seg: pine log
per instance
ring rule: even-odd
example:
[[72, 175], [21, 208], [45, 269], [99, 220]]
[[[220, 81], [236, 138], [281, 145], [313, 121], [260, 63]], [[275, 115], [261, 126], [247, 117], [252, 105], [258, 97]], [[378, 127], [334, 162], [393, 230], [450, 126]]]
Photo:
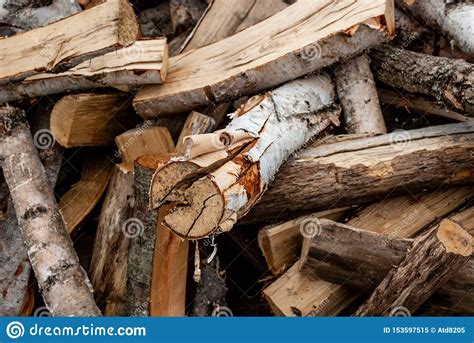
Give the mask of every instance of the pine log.
[[[367, 206], [351, 217], [347, 224], [365, 230], [392, 235], [398, 237], [411, 237], [438, 219], [444, 217], [470, 199], [474, 191], [473, 187], [463, 186], [443, 189], [428, 194], [409, 195], [392, 198]], [[359, 298], [359, 294], [344, 286], [327, 282], [305, 274], [299, 267], [299, 263], [295, 263], [285, 274], [265, 289], [264, 294], [275, 313], [287, 316], [299, 314], [303, 316], [335, 316], [352, 304], [355, 299]], [[283, 241], [276, 240], [271, 234], [261, 233], [269, 238], [269, 245], [272, 245], [276, 258], [281, 255], [281, 262], [289, 265], [297, 259], [301, 254], [302, 235], [299, 227], [286, 229], [279, 234], [289, 236], [291, 230], [293, 238]], [[281, 251], [285, 251], [287, 246], [294, 247], [287, 255], [286, 260]], [[295, 290], [289, 296], [287, 293], [287, 289]], [[271, 228], [264, 231], [273, 232]]]
[[83, 62], [76, 66], [61, 73], [42, 73], [27, 78], [21, 82], [7, 85], [0, 90], [0, 103], [17, 100], [29, 97], [35, 97], [71, 91], [76, 91], [108, 87], [114, 87], [120, 90], [126, 90], [136, 88], [144, 84], [158, 84], [164, 82], [167, 74], [168, 56], [166, 38], [159, 39], [138, 41], [129, 46]]
[[407, 94], [400, 95], [398, 92], [378, 88], [378, 96], [381, 103], [392, 106], [404, 108], [410, 111], [409, 109], [413, 109], [429, 115], [433, 115], [438, 117], [445, 118], [459, 122], [465, 122], [470, 120], [474, 120], [473, 118], [465, 116], [457, 112], [448, 109], [443, 103], [434, 101], [426, 100], [418, 96], [414, 96]]
[[170, 68], [166, 84], [162, 85], [144, 87], [134, 99], [134, 107], [142, 117], [147, 118], [159, 114], [176, 113], [191, 110], [199, 106], [232, 100], [241, 96], [253, 94], [325, 67], [342, 59], [351, 57], [370, 47], [388, 39], [394, 34], [392, 1], [379, 0], [375, 2], [366, 0], [354, 2], [348, 5], [342, 2], [301, 0], [267, 19], [230, 37], [205, 47], [182, 54], [170, 59]]
[[[184, 316], [186, 307], [186, 281], [188, 269], [188, 257], [189, 245], [187, 240], [183, 240], [162, 225], [161, 220], [168, 214], [168, 210], [165, 206], [158, 210], [158, 219], [156, 229], [156, 236], [151, 285], [150, 298], [150, 316]], [[206, 133], [212, 131], [215, 126], [215, 122], [212, 118], [194, 111], [189, 114], [179, 138], [174, 153], [179, 154], [185, 152], [185, 137], [191, 135]]]
[[[474, 181], [472, 152], [474, 147], [474, 123], [469, 122], [436, 126], [412, 131], [396, 131], [390, 134], [380, 136], [345, 140], [331, 144], [319, 145], [315, 144], [302, 151], [284, 165], [267, 191], [246, 218], [245, 222], [261, 222], [263, 218], [282, 219], [289, 212], [293, 214], [310, 210], [322, 210], [330, 208], [370, 202], [389, 193], [393, 195], [436, 188], [444, 184], [470, 183]], [[317, 187], [323, 183], [326, 187]]]
[[[310, 275], [332, 282], [349, 286], [364, 292], [370, 292], [376, 288], [395, 265], [400, 265], [413, 243], [413, 239], [402, 239], [392, 236], [362, 230], [321, 218], [318, 234], [311, 242], [311, 246], [307, 260], [302, 268]], [[453, 310], [465, 314], [474, 313], [474, 299], [469, 295], [474, 285], [474, 260], [471, 258], [464, 266], [456, 270], [451, 279], [439, 288], [430, 301], [445, 303], [449, 303]], [[430, 283], [426, 282], [428, 288]]]
[[82, 146], [97, 146], [114, 145], [114, 137], [138, 124], [139, 117], [134, 116], [133, 109], [130, 105], [129, 96], [124, 94], [95, 94], [83, 93], [85, 94], [70, 95], [63, 97], [56, 103], [51, 116], [51, 130], [56, 141], [61, 145], [67, 148]]
[[463, 227], [448, 219], [444, 219], [438, 226], [415, 239], [402, 261], [388, 273], [369, 298], [356, 312], [355, 316], [374, 316], [391, 315], [400, 305], [410, 313], [414, 313], [437, 289], [441, 287], [450, 279], [471, 259], [474, 241], [472, 237]]
[[381, 81], [393, 87], [399, 88], [412, 93], [418, 93], [434, 97], [439, 101], [443, 101], [446, 106], [469, 116], [474, 116], [474, 66], [465, 61], [425, 55], [385, 45], [373, 50], [371, 54], [372, 68], [376, 73], [376, 77]]
[[43, 72], [62, 72], [86, 60], [113, 50], [120, 47], [125, 47], [132, 44], [138, 38], [139, 30], [132, 7], [127, 0], [109, 0], [104, 3], [86, 11], [81, 12], [44, 27], [39, 28], [4, 39], [0, 41], [0, 54], [2, 58], [0, 62], [0, 85], [14, 81], [19, 81], [33, 75]]
[[292, 81], [270, 92], [253, 97], [236, 112], [231, 115], [233, 121], [224, 129], [211, 134], [190, 136], [184, 159], [174, 160], [157, 170], [153, 178], [151, 189], [151, 204], [155, 209], [165, 204], [172, 203], [171, 213], [164, 218], [164, 224], [179, 236], [190, 239], [206, 237], [212, 233], [229, 231], [237, 220], [247, 213], [263, 193], [276, 172], [287, 157], [318, 134], [338, 124], [339, 109], [330, 108], [333, 104], [335, 92], [329, 76], [322, 74], [310, 78]]
[[474, 57], [474, 5], [469, 1], [454, 2], [439, 0], [426, 1], [420, 0], [411, 1], [403, 0], [397, 0], [397, 5], [405, 9], [416, 18], [421, 19], [428, 25], [433, 25], [440, 28], [442, 32], [454, 40], [457, 46], [464, 52]]
[[4, 107], [2, 111], [0, 126], [0, 147], [3, 172], [8, 185], [30, 261], [45, 303], [52, 316], [98, 316], [100, 312], [95, 303], [92, 294], [92, 288], [87, 275], [80, 265], [58, 206], [33, 142], [24, 112], [10, 107]]
[[348, 133], [358, 133], [385, 134], [387, 132], [374, 81], [367, 55], [364, 54], [344, 63], [336, 69], [336, 84], [338, 97], [341, 103], [346, 124], [346, 129]]

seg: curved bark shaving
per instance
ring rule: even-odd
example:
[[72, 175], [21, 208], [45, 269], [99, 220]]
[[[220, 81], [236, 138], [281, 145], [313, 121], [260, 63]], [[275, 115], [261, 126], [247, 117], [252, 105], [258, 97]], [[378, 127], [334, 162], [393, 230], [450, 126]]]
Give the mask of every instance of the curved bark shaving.
[[338, 125], [339, 109], [320, 111], [332, 105], [335, 97], [334, 87], [328, 75], [319, 75], [304, 79], [296, 80], [286, 84], [273, 91], [252, 98], [241, 108], [230, 116], [234, 119], [225, 129], [212, 134], [188, 136], [185, 158], [172, 161], [156, 171], [151, 185], [151, 202], [153, 207], [157, 208], [166, 203], [171, 203], [173, 207], [171, 213], [164, 218], [164, 224], [177, 234], [186, 238], [202, 238], [216, 231], [220, 232], [230, 230], [236, 221], [247, 213], [264, 192], [275, 174], [288, 156], [301, 147], [317, 134], [327, 129], [333, 124]]

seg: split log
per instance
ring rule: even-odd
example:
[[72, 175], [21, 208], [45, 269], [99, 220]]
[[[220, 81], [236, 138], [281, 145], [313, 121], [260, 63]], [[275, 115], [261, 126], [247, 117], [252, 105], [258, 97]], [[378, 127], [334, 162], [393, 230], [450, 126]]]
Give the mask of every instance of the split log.
[[46, 177], [44, 168], [40, 161], [30, 133], [24, 112], [10, 107], [4, 107], [2, 111], [0, 126], [0, 141], [3, 172], [8, 185], [30, 261], [34, 271], [45, 303], [52, 315], [57, 316], [98, 316], [100, 312], [95, 303], [92, 294], [92, 288], [85, 272], [80, 265], [58, 206], [55, 200], [53, 191]]
[[[167, 83], [163, 85], [144, 87], [134, 99], [134, 107], [142, 117], [147, 118], [160, 114], [184, 112], [209, 103], [229, 101], [244, 95], [250, 95], [325, 67], [340, 60], [354, 56], [366, 49], [388, 39], [394, 34], [393, 11], [391, 1], [379, 0], [375, 2], [366, 0], [354, 2], [348, 5], [342, 2], [301, 0], [269, 18], [228, 38], [202, 48], [171, 58]], [[292, 68], [282, 68], [283, 64]], [[216, 69], [216, 64], [223, 67]]]
[[346, 213], [350, 210], [350, 207], [341, 208], [318, 212], [308, 216], [303, 216], [278, 225], [273, 225], [262, 228], [258, 234], [258, 244], [264, 256], [269, 269], [272, 274], [277, 275], [282, 273], [298, 259], [300, 255], [303, 236], [300, 229], [305, 223], [310, 222], [314, 218], [324, 218], [336, 221], [341, 220]]
[[[435, 188], [443, 184], [469, 183], [474, 181], [472, 152], [474, 145], [474, 123], [451, 124], [408, 131], [396, 131], [390, 134], [373, 137], [344, 140], [330, 144], [310, 146], [290, 160], [283, 166], [268, 190], [245, 219], [245, 222], [258, 222], [265, 218], [279, 219], [289, 212], [293, 214], [310, 210], [323, 210], [335, 206], [340, 207], [357, 203], [373, 202], [376, 198], [390, 193], [394, 195], [401, 194], [406, 190], [413, 192]], [[326, 187], [317, 187], [323, 183]]]
[[51, 130], [56, 141], [61, 145], [67, 148], [82, 146], [100, 146], [113, 145], [115, 137], [124, 131], [135, 126], [139, 121], [139, 117], [134, 116], [134, 111], [130, 105], [129, 96], [122, 94], [95, 94], [83, 93], [85, 94], [69, 95], [61, 98], [56, 104], [51, 115]]
[[346, 129], [348, 133], [359, 133], [382, 134], [387, 133], [382, 111], [380, 107], [377, 91], [369, 63], [368, 56], [364, 54], [344, 63], [336, 69], [336, 84], [338, 97], [341, 103], [346, 123]]
[[402, 261], [388, 273], [369, 298], [356, 312], [355, 316], [375, 316], [390, 315], [397, 306], [402, 306], [410, 313], [414, 313], [437, 289], [441, 287], [450, 279], [470, 260], [474, 242], [471, 235], [458, 224], [445, 218], [438, 226], [415, 239]]
[[[150, 316], [185, 316], [186, 300], [186, 281], [188, 269], [188, 255], [189, 247], [188, 240], [184, 240], [174, 234], [161, 223], [162, 219], [168, 214], [168, 209], [166, 206], [158, 209], [158, 220], [156, 228], [156, 236], [151, 285], [150, 300]], [[213, 130], [215, 126], [215, 121], [211, 118], [202, 114], [193, 111], [189, 115], [178, 140], [178, 143], [175, 149], [175, 154], [180, 154], [185, 152], [185, 137], [191, 135], [207, 133]]]
[[[397, 237], [411, 237], [439, 218], [444, 217], [471, 198], [474, 188], [463, 186], [439, 190], [428, 194], [410, 195], [387, 199], [383, 202], [370, 205], [358, 212], [346, 224], [365, 230], [391, 235]], [[300, 263], [297, 262], [282, 276], [264, 290], [265, 297], [276, 314], [288, 316], [300, 315], [305, 316], [335, 316], [352, 304], [361, 295], [345, 286], [335, 284], [319, 279], [300, 270]], [[267, 235], [273, 248], [275, 259], [280, 256], [281, 262], [289, 265], [301, 255], [301, 244], [303, 239], [300, 228], [307, 226], [317, 228], [317, 221], [306, 221], [300, 226], [286, 229], [279, 234], [290, 236], [290, 229], [293, 237], [285, 241], [275, 240], [271, 235]], [[288, 247], [294, 247], [286, 256], [281, 253]], [[286, 291], [292, 289], [291, 295]]]
[[378, 96], [381, 102], [388, 105], [404, 108], [408, 110], [413, 109], [427, 114], [449, 119], [459, 122], [465, 122], [473, 119], [473, 118], [465, 116], [459, 113], [446, 108], [446, 106], [440, 102], [427, 100], [407, 94], [399, 95], [399, 93], [379, 88], [378, 91]]
[[122, 316], [126, 314], [127, 281], [127, 270], [130, 244], [135, 239], [139, 239], [143, 229], [141, 221], [133, 216], [133, 210], [135, 201], [134, 188], [133, 162], [139, 156], [151, 152], [163, 153], [174, 147], [166, 128], [159, 128], [155, 132], [154, 127], [145, 127], [152, 123], [145, 123], [143, 131], [129, 130], [116, 139], [123, 144], [119, 147], [123, 163], [114, 167], [114, 172], [106, 194], [99, 219], [90, 268], [91, 281], [96, 292], [96, 299], [100, 306], [105, 303], [105, 316]]
[[[403, 239], [358, 229], [321, 218], [317, 237], [312, 240], [308, 257], [303, 267], [309, 274], [328, 281], [349, 286], [364, 292], [370, 292], [378, 286], [394, 265], [400, 265], [413, 243], [413, 239]], [[430, 301], [450, 302], [453, 310], [466, 314], [474, 312], [474, 300], [469, 295], [474, 285], [474, 261], [471, 257], [467, 264], [455, 271], [455, 275], [437, 290], [439, 297], [436, 293]]]
[[270, 92], [252, 98], [236, 112], [231, 115], [234, 119], [225, 129], [208, 135], [189, 136], [185, 159], [171, 161], [156, 171], [151, 185], [151, 205], [156, 208], [168, 203], [172, 203], [171, 213], [164, 218], [164, 224], [179, 236], [190, 239], [206, 237], [212, 233], [229, 231], [237, 220], [247, 213], [261, 196], [285, 159], [315, 136], [338, 124], [339, 109], [327, 109], [334, 105], [335, 92], [330, 78], [323, 74], [306, 79], [292, 81]]
[[0, 53], [2, 57], [0, 64], [0, 83], [4, 84], [13, 81], [19, 81], [33, 75], [43, 72], [62, 72], [86, 60], [113, 50], [119, 47], [125, 47], [132, 44], [138, 37], [139, 30], [132, 7], [127, 0], [109, 0], [89, 10], [81, 12], [44, 27], [39, 28], [4, 39], [0, 41]]
[[410, 1], [404, 0], [397, 0], [397, 5], [405, 9], [414, 16], [422, 20], [427, 24], [439, 27], [441, 31], [454, 40], [460, 49], [469, 55], [474, 56], [474, 25], [472, 25], [474, 18], [474, 4], [468, 1], [464, 2], [451, 2], [440, 0], [425, 1], [421, 0]]
[[391, 86], [413, 93], [418, 93], [434, 97], [438, 100], [442, 100], [446, 105], [455, 110], [473, 117], [474, 111], [474, 66], [466, 61], [430, 56], [388, 46], [383, 46], [373, 50], [371, 54], [372, 67], [376, 72], [376, 77], [381, 81]]
[[101, 198], [106, 189], [112, 174], [113, 163], [106, 155], [98, 153], [89, 153], [85, 161], [81, 173], [81, 179], [70, 188], [59, 200], [59, 207], [68, 231], [71, 235], [75, 233], [84, 220], [94, 208]]
[[114, 87], [120, 90], [126, 90], [136, 88], [144, 84], [158, 84], [164, 82], [167, 74], [168, 58], [166, 39], [162, 39], [138, 41], [129, 46], [83, 62], [76, 66], [62, 73], [43, 73], [26, 78], [21, 82], [7, 85], [0, 90], [0, 103], [31, 97], [35, 97], [65, 92], [108, 87]]

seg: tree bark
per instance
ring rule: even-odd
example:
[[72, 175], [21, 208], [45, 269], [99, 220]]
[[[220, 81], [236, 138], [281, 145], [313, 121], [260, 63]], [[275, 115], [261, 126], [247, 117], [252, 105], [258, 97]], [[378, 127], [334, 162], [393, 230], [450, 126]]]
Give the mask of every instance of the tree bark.
[[261, 222], [265, 217], [274, 220], [284, 219], [289, 213], [293, 215], [311, 210], [322, 210], [334, 207], [341, 207], [358, 203], [374, 202], [378, 198], [390, 193], [394, 195], [401, 194], [406, 190], [414, 192], [437, 187], [443, 184], [472, 183], [474, 179], [473, 170], [474, 162], [471, 156], [474, 142], [473, 123], [450, 124], [409, 131], [396, 131], [390, 134], [366, 138], [347, 139], [337, 142], [310, 146], [291, 159], [283, 166], [262, 198], [243, 220], [245, 222]]
[[[413, 239], [402, 239], [391, 236], [365, 231], [324, 219], [320, 219], [319, 224], [319, 232], [311, 242], [311, 246], [307, 260], [303, 267], [304, 272], [334, 283], [343, 284], [365, 292], [370, 292], [376, 288], [388, 274], [394, 265], [403, 265], [403, 260], [413, 243]], [[449, 303], [455, 311], [467, 314], [474, 311], [474, 301], [469, 295], [474, 285], [474, 260], [471, 258], [463, 267], [458, 269], [451, 279], [439, 288], [431, 300], [436, 303]], [[427, 288], [431, 284], [427, 279]]]
[[24, 112], [10, 107], [4, 107], [2, 111], [0, 126], [0, 145], [2, 153], [2, 165], [5, 178], [7, 182], [30, 260], [38, 282], [45, 303], [52, 315], [57, 316], [96, 316], [101, 314], [94, 301], [90, 282], [85, 272], [80, 265], [51, 188], [31, 137]]
[[344, 63], [336, 69], [336, 84], [338, 97], [341, 103], [346, 123], [346, 129], [348, 133], [358, 133], [383, 134], [387, 132], [374, 81], [367, 55], [364, 54]]
[[[354, 2], [349, 5], [333, 1], [317, 2], [310, 0], [301, 0], [257, 25], [257, 29], [249, 28], [216, 43], [171, 58], [167, 82], [160, 86], [144, 87], [134, 99], [134, 108], [144, 118], [192, 110], [197, 107], [216, 102], [229, 101], [244, 95], [251, 95], [323, 68], [342, 59], [346, 59], [360, 53], [366, 49], [387, 40], [394, 34], [393, 15], [389, 1], [379, 1], [375, 7], [373, 2], [367, 0]], [[281, 43], [288, 42], [287, 37], [296, 37], [291, 45]], [[216, 69], [214, 65], [221, 65], [223, 69]], [[212, 65], [207, 62], [211, 59], [214, 61]], [[189, 75], [194, 75], [190, 83]], [[285, 69], [281, 66], [292, 66]], [[236, 66], [235, 61], [240, 61]]]
[[472, 254], [472, 247], [474, 242], [471, 235], [458, 224], [448, 219], [444, 219], [438, 226], [415, 239], [402, 261], [388, 273], [369, 298], [356, 312], [355, 316], [383, 316], [392, 315], [400, 306], [409, 313], [414, 313], [435, 291], [446, 283], [459, 270], [468, 262]]
[[474, 116], [474, 66], [466, 61], [430, 56], [388, 46], [383, 46], [373, 50], [370, 55], [372, 62], [372, 68], [376, 73], [376, 77], [381, 81], [391, 86], [402, 89], [411, 93], [418, 93], [434, 97], [438, 100], [442, 100], [446, 105], [454, 110], [464, 113], [470, 116]]
[[474, 57], [474, 24], [474, 5], [469, 1], [457, 3], [440, 0], [434, 0], [430, 1], [418, 0], [412, 1], [396, 0], [397, 4], [405, 9], [417, 18], [422, 19], [425, 23], [433, 25], [440, 28], [442, 32], [454, 40], [459, 48], [464, 52]]
[[[184, 156], [190, 160], [177, 160], [157, 170], [153, 179], [151, 191], [151, 202], [154, 209], [172, 201], [172, 212], [164, 218], [164, 224], [179, 236], [190, 239], [206, 237], [212, 233], [229, 231], [237, 220], [247, 213], [261, 196], [285, 159], [316, 135], [338, 124], [339, 109], [323, 111], [333, 105], [335, 94], [330, 78], [324, 74], [305, 79], [295, 80], [271, 92], [251, 98], [245, 105], [232, 115], [233, 121], [223, 130], [207, 135], [188, 136], [188, 148]], [[202, 175], [199, 180], [192, 180], [198, 173]]]

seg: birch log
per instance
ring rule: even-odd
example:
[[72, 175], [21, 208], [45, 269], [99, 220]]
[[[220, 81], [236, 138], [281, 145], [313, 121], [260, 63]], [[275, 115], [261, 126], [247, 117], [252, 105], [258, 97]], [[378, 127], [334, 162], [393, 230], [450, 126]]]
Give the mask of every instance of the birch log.
[[442, 286], [468, 262], [472, 254], [474, 240], [471, 235], [458, 224], [448, 219], [444, 219], [438, 226], [415, 239], [404, 258], [397, 266], [392, 268], [387, 275], [374, 291], [370, 297], [356, 312], [355, 316], [386, 316], [401, 306], [413, 314], [436, 290]]
[[[406, 190], [412, 192], [436, 188], [444, 184], [472, 183], [474, 181], [472, 152], [474, 148], [474, 123], [464, 123], [443, 125], [408, 131], [396, 131], [390, 134], [366, 138], [344, 139], [338, 142], [310, 146], [289, 160], [281, 169], [265, 194], [243, 221], [249, 223], [261, 222], [263, 218], [282, 219], [288, 216], [289, 211], [293, 215], [311, 210], [322, 210], [330, 208], [370, 202], [389, 193], [393, 195], [401, 194]], [[325, 187], [318, 187], [324, 183]]]
[[0, 143], [4, 175], [8, 185], [30, 261], [34, 271], [45, 303], [52, 315], [57, 316], [98, 316], [100, 312], [95, 303], [92, 294], [92, 288], [85, 272], [80, 265], [54, 196], [52, 189], [46, 177], [44, 168], [40, 161], [35, 147], [33, 143], [24, 112], [10, 107], [4, 107], [2, 111], [0, 126]]
[[429, 1], [419, 0], [412, 1], [402, 0], [397, 0], [396, 3], [402, 7], [414, 16], [422, 20], [426, 23], [439, 27], [441, 31], [454, 40], [457, 46], [464, 52], [474, 57], [474, 4], [469, 1], [450, 2], [442, 0], [433, 0]]
[[84, 11], [44, 27], [39, 28], [4, 39], [0, 40], [0, 54], [2, 58], [0, 62], [0, 83], [4, 84], [13, 81], [18, 81], [42, 72], [62, 72], [86, 60], [113, 50], [118, 47], [125, 47], [130, 45], [138, 38], [139, 30], [132, 7], [127, 0], [109, 0], [89, 10]]
[[389, 39], [394, 33], [394, 24], [392, 2], [383, 0], [372, 1], [364, 0], [348, 3], [344, 2], [301, 0], [267, 19], [230, 37], [207, 46], [171, 58], [169, 63], [170, 67], [167, 82], [161, 86], [144, 87], [134, 99], [134, 107], [142, 117], [147, 118], [160, 114], [175, 113], [186, 111], [215, 102], [224, 102], [246, 95], [251, 95], [320, 69], [340, 60], [354, 56], [366, 49]]
[[[390, 271], [393, 266], [401, 264], [408, 251], [413, 244], [413, 239], [402, 239], [391, 236], [365, 231], [324, 219], [320, 219], [318, 235], [312, 240], [308, 257], [302, 270], [314, 277], [355, 288], [363, 292], [370, 292], [376, 288]], [[472, 256], [465, 265], [457, 270], [450, 280], [440, 287], [430, 299], [430, 303], [444, 304], [449, 303], [453, 310], [459, 313], [470, 314], [474, 312], [474, 299], [469, 295], [474, 285], [474, 261]], [[443, 235], [441, 240], [449, 243], [449, 237]], [[462, 241], [469, 241], [473, 238], [469, 235]], [[431, 284], [427, 279], [427, 293]], [[445, 248], [450, 250], [448, 243]], [[440, 268], [440, 276], [443, 273]], [[452, 240], [455, 241], [454, 234]]]
[[470, 116], [474, 116], [474, 66], [466, 61], [430, 56], [388, 46], [383, 46], [373, 50], [371, 54], [372, 66], [376, 76], [379, 80], [391, 86], [402, 89], [411, 93], [418, 93], [434, 97], [438, 100], [442, 100], [446, 105], [454, 110], [464, 113]]
[[338, 97], [341, 103], [348, 133], [360, 133], [383, 134], [387, 132], [374, 81], [367, 55], [363, 55], [347, 61], [337, 68], [336, 73], [336, 84]]
[[334, 125], [338, 125], [339, 109], [324, 110], [334, 105], [335, 92], [330, 78], [324, 74], [290, 82], [270, 92], [253, 97], [236, 112], [230, 116], [234, 119], [225, 129], [211, 134], [187, 137], [186, 160], [175, 160], [157, 170], [152, 180], [151, 193], [151, 204], [155, 209], [166, 203], [173, 203], [171, 213], [164, 218], [164, 224], [179, 236], [190, 239], [206, 237], [212, 233], [229, 231], [238, 219], [247, 213], [261, 196], [285, 159], [315, 136]]

